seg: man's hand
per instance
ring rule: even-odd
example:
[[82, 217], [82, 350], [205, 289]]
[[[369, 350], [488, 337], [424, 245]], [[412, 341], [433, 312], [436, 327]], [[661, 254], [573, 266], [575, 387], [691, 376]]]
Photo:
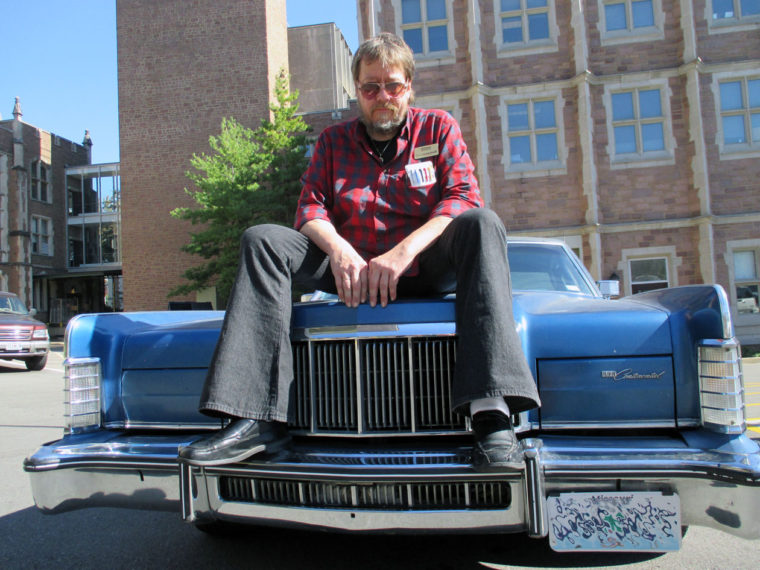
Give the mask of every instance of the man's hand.
[[300, 231], [309, 238], [328, 255], [336, 286], [336, 291], [341, 301], [351, 307], [356, 307], [367, 299], [367, 263], [347, 241], [338, 234], [335, 228], [330, 222], [320, 219], [316, 219], [308, 222], [301, 227]]
[[398, 281], [405, 271], [410, 267], [417, 255], [435, 241], [452, 220], [447, 217], [433, 217], [389, 251], [371, 260], [368, 265], [348, 242], [338, 234], [336, 229], [330, 222], [320, 219], [311, 220], [302, 226], [300, 231], [309, 238], [329, 256], [331, 267], [335, 280], [337, 293], [341, 301], [354, 308], [369, 298], [370, 305], [374, 307], [379, 299], [383, 307], [396, 298]]
[[381, 306], [385, 307], [389, 301], [394, 301], [397, 296], [397, 287], [399, 279], [412, 264], [419, 253], [425, 250], [440, 236], [451, 221], [451, 217], [433, 217], [389, 251], [369, 261], [368, 291], [370, 305], [374, 307], [379, 296]]
[[369, 302], [372, 307], [376, 306], [378, 298], [382, 307], [386, 306], [389, 301], [395, 301], [397, 297], [397, 287], [399, 279], [411, 265], [415, 257], [406, 252], [405, 248], [398, 246], [370, 261], [368, 271], [368, 288]]
[[361, 256], [346, 242], [345, 247], [336, 247], [333, 252], [329, 255], [332, 272], [335, 278], [336, 290], [339, 297], [346, 305], [354, 308], [367, 299], [367, 264]]

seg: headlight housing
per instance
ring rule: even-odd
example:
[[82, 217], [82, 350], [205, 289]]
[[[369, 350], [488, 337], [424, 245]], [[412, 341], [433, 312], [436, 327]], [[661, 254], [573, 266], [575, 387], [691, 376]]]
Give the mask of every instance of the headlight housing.
[[717, 432], [733, 434], [744, 433], [746, 426], [743, 377], [739, 343], [732, 340], [705, 340], [698, 346], [698, 365], [701, 417], [703, 426]]
[[99, 427], [101, 422], [101, 366], [99, 358], [67, 358], [64, 362], [64, 427], [66, 433], [74, 433]]
[[33, 330], [32, 337], [33, 340], [49, 340], [48, 330], [46, 326], [35, 326]]

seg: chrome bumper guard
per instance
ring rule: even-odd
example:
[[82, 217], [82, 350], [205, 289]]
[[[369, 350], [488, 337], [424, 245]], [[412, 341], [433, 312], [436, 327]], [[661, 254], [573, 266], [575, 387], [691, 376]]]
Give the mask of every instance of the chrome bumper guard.
[[[193, 467], [176, 462], [176, 450], [185, 441], [150, 442], [151, 436], [120, 436], [112, 440], [66, 445], [66, 439], [46, 446], [25, 461], [25, 470], [30, 473], [36, 505], [45, 512], [61, 512], [85, 507], [104, 506], [180, 511], [185, 521], [223, 521], [349, 531], [427, 531], [526, 532], [533, 537], [545, 537], [549, 531], [545, 498], [565, 492], [654, 491], [680, 496], [682, 524], [708, 526], [746, 538], [760, 538], [760, 452], [756, 443], [745, 436], [718, 439], [709, 434], [680, 440], [676, 438], [577, 438], [559, 435], [521, 441], [524, 464], [499, 472], [479, 473], [470, 467], [466, 445], [417, 452], [396, 447], [383, 453], [295, 447], [293, 451], [228, 466]], [[715, 446], [697, 448], [694, 443], [711, 443]]]

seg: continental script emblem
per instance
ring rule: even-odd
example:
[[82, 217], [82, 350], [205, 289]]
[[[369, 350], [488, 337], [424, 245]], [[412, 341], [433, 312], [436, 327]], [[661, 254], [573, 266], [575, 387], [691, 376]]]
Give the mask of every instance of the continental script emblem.
[[665, 371], [658, 372], [644, 373], [635, 372], [630, 368], [619, 371], [609, 370], [600, 372], [603, 379], [610, 379], [615, 381], [630, 380], [655, 380], [660, 378], [665, 375]]

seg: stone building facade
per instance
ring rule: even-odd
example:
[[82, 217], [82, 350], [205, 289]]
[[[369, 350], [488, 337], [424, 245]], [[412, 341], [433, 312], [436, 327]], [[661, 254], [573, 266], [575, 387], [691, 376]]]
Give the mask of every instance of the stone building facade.
[[11, 119], [0, 121], [0, 290], [15, 292], [28, 306], [38, 309], [40, 319], [47, 321], [51, 300], [65, 296], [65, 292], [58, 290], [60, 285], [53, 277], [67, 273], [68, 248], [67, 243], [67, 205], [66, 166], [90, 165], [92, 143], [87, 134], [82, 144], [73, 142], [24, 122], [20, 101], [16, 99]]
[[417, 53], [416, 104], [447, 109], [460, 121], [488, 205], [501, 215], [510, 233], [561, 237], [574, 247], [596, 279], [620, 278], [622, 294], [658, 287], [719, 282], [729, 293], [736, 329], [745, 342], [760, 343], [760, 314], [757, 309], [760, 269], [760, 12], [753, 2], [705, 0], [427, 0], [359, 0], [359, 25], [362, 38], [387, 30], [403, 36]]

